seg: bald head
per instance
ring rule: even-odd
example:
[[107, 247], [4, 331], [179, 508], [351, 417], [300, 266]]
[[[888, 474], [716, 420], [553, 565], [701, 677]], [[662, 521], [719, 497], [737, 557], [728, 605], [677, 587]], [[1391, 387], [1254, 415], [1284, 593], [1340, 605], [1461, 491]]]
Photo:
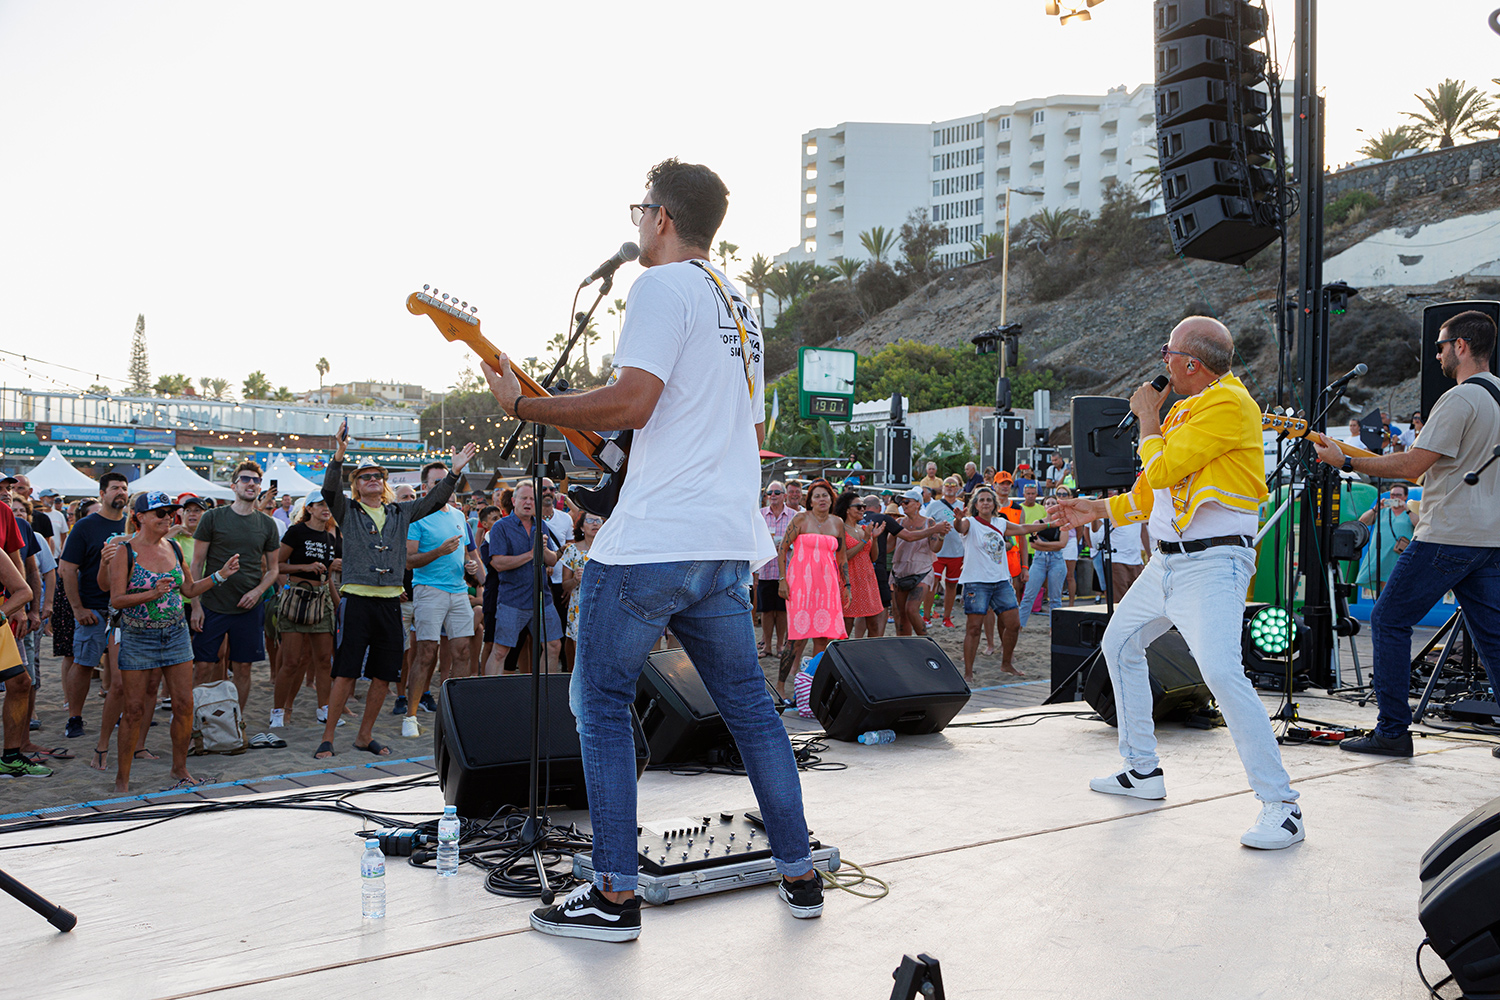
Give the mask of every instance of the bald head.
[[1228, 371], [1232, 363], [1234, 348], [1233, 339], [1227, 327], [1216, 319], [1203, 316], [1193, 316], [1183, 320], [1174, 328], [1171, 338], [1177, 349], [1195, 357], [1207, 368], [1219, 376]]

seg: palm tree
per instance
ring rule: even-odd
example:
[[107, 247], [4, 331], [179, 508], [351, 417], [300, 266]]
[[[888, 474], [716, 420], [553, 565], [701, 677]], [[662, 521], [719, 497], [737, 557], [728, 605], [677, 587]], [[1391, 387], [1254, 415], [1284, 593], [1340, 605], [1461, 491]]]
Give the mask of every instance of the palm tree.
[[281, 386], [274, 393], [267, 397], [273, 401], [289, 402], [295, 400], [295, 396], [287, 386]]
[[192, 382], [189, 377], [181, 373], [175, 374], [166, 374], [159, 376], [152, 388], [153, 392], [159, 395], [170, 396], [179, 396], [191, 392]]
[[716, 248], [715, 252], [719, 259], [721, 265], [720, 269], [727, 273], [729, 261], [732, 260], [738, 261], [736, 254], [740, 246], [728, 242], [727, 240], [721, 240]]
[[836, 266], [840, 277], [846, 282], [852, 284], [864, 264], [862, 260], [840, 257], [837, 262]]
[[988, 233], [978, 240], [971, 241], [969, 245], [973, 257], [976, 261], [998, 256], [1002, 253], [1004, 244], [1004, 236], [1000, 233]]
[[839, 279], [842, 275], [841, 269], [834, 266], [813, 264], [811, 271], [811, 285], [815, 287], [821, 284], [830, 283]]
[[217, 400], [224, 400], [229, 398], [229, 392], [231, 385], [229, 379], [219, 378], [210, 379], [209, 386], [212, 397]]
[[315, 368], [318, 374], [319, 380], [319, 392], [322, 392], [324, 378], [331, 368], [331, 366], [325, 357], [320, 357], [316, 363]]
[[886, 255], [891, 252], [896, 243], [897, 237], [895, 231], [888, 231], [884, 226], [877, 226], [860, 234], [859, 238], [861, 244], [870, 256], [873, 263], [884, 263]]
[[1498, 130], [1500, 124], [1488, 98], [1481, 94], [1478, 88], [1467, 86], [1466, 81], [1446, 79], [1435, 91], [1429, 87], [1425, 95], [1414, 95], [1423, 106], [1424, 112], [1402, 112], [1415, 123], [1409, 127], [1414, 138], [1422, 142], [1436, 141], [1439, 149], [1453, 147], [1455, 135], [1472, 139], [1483, 133]]
[[817, 265], [810, 261], [794, 261], [783, 266], [782, 271], [786, 274], [790, 293], [788, 297], [793, 305], [809, 292], [818, 279]]
[[1077, 235], [1081, 218], [1075, 209], [1048, 209], [1044, 208], [1028, 219], [1030, 235], [1037, 247], [1044, 252], [1063, 240], [1071, 238]]
[[765, 278], [765, 290], [776, 300], [778, 313], [782, 311], [783, 303], [788, 303], [793, 299], [795, 290], [784, 267], [770, 271]]
[[1369, 139], [1358, 150], [1363, 156], [1380, 160], [1391, 160], [1399, 153], [1421, 148], [1421, 143], [1408, 126], [1400, 126], [1394, 129], [1386, 129]]
[[764, 296], [767, 290], [767, 279], [772, 270], [771, 261], [762, 254], [756, 254], [752, 259], [749, 270], [738, 276], [738, 280], [748, 289], [756, 294], [759, 301], [760, 325], [764, 330]]
[[616, 334], [612, 336], [612, 353], [617, 343], [617, 335], [622, 331], [624, 315], [627, 302], [623, 299], [615, 298], [613, 302], [612, 306], [607, 309], [607, 314], [617, 317], [617, 327]]
[[264, 399], [271, 393], [272, 387], [264, 372], [258, 370], [251, 373], [242, 383], [244, 399]]
[[211, 396], [212, 379], [208, 377], [199, 377], [198, 382], [202, 394], [205, 398]]

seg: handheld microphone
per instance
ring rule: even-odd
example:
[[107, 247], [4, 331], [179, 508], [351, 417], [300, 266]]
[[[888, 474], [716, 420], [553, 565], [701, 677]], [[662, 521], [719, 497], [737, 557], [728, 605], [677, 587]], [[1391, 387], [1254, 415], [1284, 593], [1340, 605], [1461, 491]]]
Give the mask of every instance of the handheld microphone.
[[1332, 392], [1342, 388], [1350, 381], [1367, 373], [1368, 369], [1367, 364], [1361, 363], [1344, 375], [1328, 386], [1324, 391], [1327, 392]]
[[580, 288], [586, 287], [595, 281], [610, 276], [624, 263], [637, 259], [640, 254], [640, 248], [636, 243], [627, 241], [623, 243], [617, 253], [599, 266], [581, 283]]
[[[1117, 438], [1127, 431], [1133, 429], [1138, 422], [1138, 416], [1132, 411], [1120, 422], [1113, 436]], [[1158, 391], [1166, 389], [1170, 382], [1170, 375], [1162, 374], [1152, 381], [1151, 386]]]

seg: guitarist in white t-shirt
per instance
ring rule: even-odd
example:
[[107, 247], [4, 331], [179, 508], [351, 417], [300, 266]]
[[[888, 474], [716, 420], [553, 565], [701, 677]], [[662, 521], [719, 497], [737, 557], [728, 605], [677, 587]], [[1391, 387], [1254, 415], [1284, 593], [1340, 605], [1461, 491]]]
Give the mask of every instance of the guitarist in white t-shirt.
[[630, 941], [640, 934], [636, 823], [636, 762], [630, 712], [645, 657], [667, 626], [686, 650], [734, 737], [755, 789], [781, 882], [780, 894], [798, 918], [822, 914], [822, 881], [813, 868], [796, 762], [758, 661], [750, 607], [750, 574], [776, 555], [756, 502], [760, 488], [759, 447], [765, 432], [760, 330], [748, 302], [709, 262], [709, 249], [727, 210], [728, 189], [711, 169], [670, 159], [651, 168], [643, 203], [630, 206], [646, 270], [631, 286], [614, 362], [618, 376], [612, 384], [591, 391], [551, 397], [524, 396], [504, 354], [498, 371], [484, 368], [500, 410], [521, 420], [581, 430], [634, 429], [628, 472], [613, 512], [596, 537], [581, 580], [576, 664], [570, 700], [578, 717], [593, 832], [594, 879], [555, 905], [534, 911], [531, 926], [547, 934], [607, 941]]

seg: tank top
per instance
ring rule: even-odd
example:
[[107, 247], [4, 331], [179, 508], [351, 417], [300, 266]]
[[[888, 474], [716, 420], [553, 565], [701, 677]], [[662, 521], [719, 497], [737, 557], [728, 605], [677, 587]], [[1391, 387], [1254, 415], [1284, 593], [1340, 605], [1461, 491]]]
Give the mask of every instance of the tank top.
[[126, 543], [127, 555], [132, 564], [127, 585], [127, 594], [141, 593], [153, 589], [160, 579], [167, 578], [173, 582], [172, 589], [159, 598], [121, 610], [122, 623], [127, 627], [143, 629], [156, 629], [170, 627], [184, 620], [184, 607], [180, 589], [184, 579], [181, 567], [181, 556], [174, 543], [174, 553], [178, 555], [178, 564], [167, 572], [159, 573], [147, 570], [135, 558], [130, 543]]

